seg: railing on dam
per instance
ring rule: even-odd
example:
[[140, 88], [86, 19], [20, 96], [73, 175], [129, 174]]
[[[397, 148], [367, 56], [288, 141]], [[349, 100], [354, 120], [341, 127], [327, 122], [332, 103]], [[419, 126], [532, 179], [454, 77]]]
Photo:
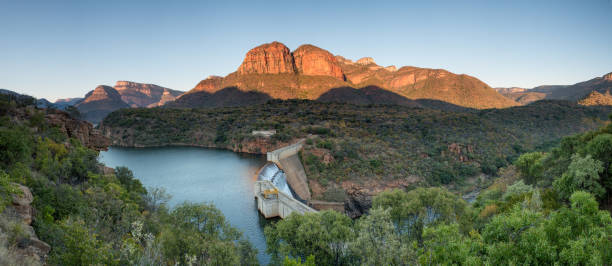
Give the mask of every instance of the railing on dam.
[[280, 164], [280, 160], [298, 153], [302, 146], [305, 140], [302, 139], [296, 143], [288, 146], [283, 147], [273, 151], [267, 153], [267, 160], [271, 162], [273, 162], [277, 164]]
[[259, 180], [255, 182], [254, 195], [257, 201], [258, 210], [260, 211], [265, 218], [279, 217], [284, 219], [294, 212], [301, 214], [309, 212], [317, 212], [317, 211], [308, 206], [289, 195], [285, 194], [284, 192], [280, 191], [268, 180]]

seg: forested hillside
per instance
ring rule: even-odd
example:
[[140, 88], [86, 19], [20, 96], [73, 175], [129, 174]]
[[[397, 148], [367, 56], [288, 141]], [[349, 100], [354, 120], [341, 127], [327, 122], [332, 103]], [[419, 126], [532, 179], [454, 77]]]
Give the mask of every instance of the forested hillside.
[[559, 145], [544, 153], [527, 153], [520, 156], [513, 165], [503, 169], [493, 185], [482, 191], [474, 203], [470, 204], [443, 188], [424, 188], [385, 191], [374, 198], [371, 211], [355, 221], [331, 211], [301, 215], [294, 214], [266, 229], [268, 249], [275, 261], [313, 265], [531, 265], [609, 265], [612, 261], [612, 219], [609, 211], [612, 193], [612, 124], [598, 130], [564, 138]]
[[[301, 155], [315, 198], [334, 201], [344, 201], [355, 197], [353, 193], [364, 188], [366, 194], [376, 194], [374, 187], [383, 189], [387, 187], [417, 185], [421, 186], [444, 185], [459, 189], [474, 189], [479, 181], [471, 178], [480, 174], [494, 175], [499, 167], [507, 165], [523, 152], [549, 147], [564, 136], [596, 128], [604, 124], [611, 109], [606, 107], [586, 107], [560, 101], [542, 101], [526, 106], [503, 109], [475, 110], [463, 112], [450, 112], [401, 106], [375, 105], [356, 105], [293, 100], [287, 101], [274, 100], [266, 104], [235, 108], [199, 109], [127, 109], [112, 113], [101, 123], [101, 128], [113, 141], [114, 145], [133, 147], [176, 145], [189, 145], [221, 148], [243, 152], [260, 153], [306, 137], [305, 147]], [[253, 136], [252, 130], [276, 130], [276, 134], [269, 138]]]
[[64, 124], [58, 125], [58, 114], [67, 114], [52, 110], [34, 108], [34, 98], [1, 94], [0, 99], [0, 265], [156, 265], [195, 264], [244, 265], [257, 264], [256, 252], [237, 230], [229, 226], [222, 213], [209, 203], [186, 203], [169, 210], [166, 204], [169, 198], [162, 188], [145, 189], [128, 168], [109, 169], [100, 164], [97, 159], [97, 151], [84, 145], [74, 134], [79, 132], [71, 131], [70, 125], [81, 125], [80, 130], [91, 130], [91, 125], [84, 122], [70, 119], [62, 120]]

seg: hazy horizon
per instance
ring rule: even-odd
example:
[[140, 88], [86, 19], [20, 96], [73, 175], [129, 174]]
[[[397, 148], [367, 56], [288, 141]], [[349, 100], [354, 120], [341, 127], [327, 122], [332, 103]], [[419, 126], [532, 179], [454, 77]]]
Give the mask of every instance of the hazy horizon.
[[612, 0], [592, 1], [542, 1], [535, 3], [524, 1], [495, 2], [475, 1], [460, 3], [448, 1], [363, 3], [354, 2], [276, 2], [254, 3], [246, 2], [214, 3], [184, 2], [179, 5], [157, 2], [34, 1], [13, 3], [0, 2], [0, 33], [3, 37], [0, 47], [0, 87], [53, 101], [59, 98], [80, 97], [98, 85], [114, 85], [117, 80], [124, 80], [155, 84], [177, 90], [189, 90], [208, 75], [226, 75], [236, 70], [248, 50], [260, 44], [276, 41], [286, 44], [291, 50], [308, 43], [353, 60], [371, 56], [380, 65], [410, 66], [445, 69], [455, 73], [471, 75], [494, 87], [532, 87], [542, 85], [569, 85], [612, 72], [612, 36], [609, 31], [612, 27]]

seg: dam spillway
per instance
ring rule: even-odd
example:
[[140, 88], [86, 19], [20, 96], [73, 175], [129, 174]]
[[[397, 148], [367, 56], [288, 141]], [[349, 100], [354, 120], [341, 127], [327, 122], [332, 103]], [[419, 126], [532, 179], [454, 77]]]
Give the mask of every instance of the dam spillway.
[[305, 172], [299, 159], [298, 152], [301, 149], [303, 140], [295, 144], [267, 153], [268, 163], [261, 168], [257, 175], [257, 180], [255, 183], [254, 192], [259, 212], [266, 218], [278, 217], [284, 218], [294, 212], [302, 214], [308, 212], [317, 212], [299, 200], [310, 200], [310, 192], [308, 188]]
[[286, 180], [286, 176], [284, 172], [274, 163], [268, 161], [260, 171], [258, 175], [257, 181], [262, 181], [266, 180], [271, 182], [278, 190], [283, 192], [289, 196], [294, 196]]

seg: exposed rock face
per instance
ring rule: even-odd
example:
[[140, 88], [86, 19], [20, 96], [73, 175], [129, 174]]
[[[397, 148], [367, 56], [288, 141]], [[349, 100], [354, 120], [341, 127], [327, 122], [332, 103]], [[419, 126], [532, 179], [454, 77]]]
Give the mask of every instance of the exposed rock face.
[[100, 85], [86, 95], [84, 100], [75, 105], [81, 113], [84, 119], [93, 123], [98, 123], [108, 114], [114, 111], [122, 108], [139, 107], [154, 107], [163, 105], [168, 102], [173, 101], [184, 92], [161, 87], [157, 85], [140, 83], [128, 81], [117, 81], [115, 87]]
[[110, 112], [123, 108], [129, 108], [130, 106], [123, 101], [120, 94], [113, 88], [109, 86], [100, 85], [86, 95], [84, 100], [75, 106], [80, 111], [82, 118], [93, 123], [97, 123], [103, 119]]
[[25, 224], [30, 225], [32, 221], [33, 208], [29, 205], [33, 202], [33, 196], [30, 190], [26, 187], [18, 184], [17, 186], [21, 191], [21, 195], [18, 194], [12, 195], [12, 201], [13, 207], [19, 217]]
[[345, 79], [343, 72], [336, 59], [332, 54], [325, 50], [311, 45], [302, 45], [292, 53], [295, 61], [296, 70], [299, 74], [317, 76], [315, 75], [327, 76], [331, 76], [341, 80]]
[[82, 104], [106, 100], [112, 100], [117, 101], [121, 100], [121, 95], [112, 87], [104, 85], [99, 85], [92, 91], [86, 94], [85, 99], [80, 103]]
[[397, 71], [397, 70], [396, 66], [392, 65], [390, 66], [388, 66], [384, 68], [384, 69], [388, 71], [393, 72]]
[[271, 74], [290, 73], [294, 73], [294, 61], [289, 49], [284, 44], [277, 42], [271, 42], [273, 43], [264, 44], [250, 50], [247, 54], [243, 62], [239, 68], [237, 73], [244, 74]]
[[593, 91], [586, 97], [580, 100], [578, 103], [582, 105], [590, 106], [603, 105], [612, 105], [612, 96], [609, 90], [604, 93], [600, 93], [596, 91]]
[[612, 73], [608, 73], [601, 77], [597, 77], [587, 81], [581, 82], [571, 85], [550, 85], [535, 87], [531, 91], [546, 93], [546, 99], [554, 99], [567, 100], [576, 102], [588, 97], [591, 93], [595, 91], [601, 94], [605, 94], [612, 89]]
[[49, 124], [58, 128], [69, 137], [78, 139], [83, 145], [96, 150], [106, 150], [110, 144], [110, 139], [102, 135], [101, 131], [94, 129], [90, 123], [72, 118], [66, 113], [62, 111], [51, 109], [47, 109], [46, 119]]
[[364, 65], [375, 64], [374, 59], [370, 57], [364, 57], [356, 61], [357, 65], [358, 64]]
[[519, 105], [516, 102], [501, 95], [483, 82], [473, 77], [466, 75], [458, 75], [442, 69], [430, 69], [405, 66], [393, 72], [393, 68], [387, 69], [375, 64], [372, 58], [365, 58], [358, 60], [356, 64], [350, 64], [340, 63], [347, 80], [353, 84], [352, 86], [363, 87], [374, 86], [384, 89], [411, 100], [427, 100], [440, 101], [458, 106], [481, 109], [490, 108], [503, 108]]
[[[226, 102], [234, 106], [250, 103], [263, 103], [267, 99], [305, 99], [360, 103], [391, 104], [403, 103], [412, 104], [413, 100], [433, 101], [429, 105], [436, 109], [440, 104], [434, 101], [440, 101], [461, 108], [501, 108], [519, 105], [518, 103], [501, 95], [483, 82], [471, 76], [459, 75], [440, 69], [428, 69], [413, 67], [402, 67], [398, 69], [394, 66], [384, 67], [377, 65], [372, 58], [366, 57], [354, 62], [341, 56], [334, 56], [326, 50], [310, 45], [302, 45], [291, 53], [286, 46], [278, 42], [273, 42], [251, 49], [237, 71], [223, 78], [219, 77], [207, 78], [170, 105], [174, 107], [218, 107], [220, 102]], [[374, 87], [390, 92], [388, 95], [375, 90], [363, 91], [352, 91], [345, 88], [370, 88]], [[235, 88], [234, 93], [218, 94], [227, 88]], [[239, 99], [241, 93], [249, 98], [243, 101]], [[261, 97], [255, 97], [247, 92], [257, 93]], [[378, 102], [385, 99], [394, 100], [391, 102]], [[349, 96], [348, 100], [342, 97]]]
[[210, 92], [208, 93], [213, 93], [221, 89], [221, 86], [223, 81], [223, 77], [217, 76], [210, 76], [205, 79], [201, 81], [190, 91], [188, 92], [191, 93], [201, 91]]
[[128, 81], [117, 81], [117, 82], [114, 88], [120, 94], [123, 101], [132, 107], [146, 107], [164, 105], [161, 103], [163, 97], [165, 101], [173, 99], [184, 92], [169, 89], [167, 88], [152, 84], [139, 83]]
[[44, 264], [46, 258], [51, 249], [50, 245], [38, 239], [34, 230], [31, 226], [32, 221], [33, 209], [31, 205], [33, 201], [33, 196], [29, 188], [19, 184], [16, 184], [21, 191], [21, 193], [12, 196], [12, 205], [8, 206], [2, 214], [9, 219], [13, 219], [23, 223], [23, 227], [25, 235], [23, 239], [17, 239], [18, 243], [15, 250], [22, 261], [30, 261], [36, 263]]
[[155, 103], [153, 103], [147, 106], [148, 107], [153, 107], [162, 106], [167, 103], [173, 101], [177, 98], [169, 89], [164, 89], [159, 101]]

